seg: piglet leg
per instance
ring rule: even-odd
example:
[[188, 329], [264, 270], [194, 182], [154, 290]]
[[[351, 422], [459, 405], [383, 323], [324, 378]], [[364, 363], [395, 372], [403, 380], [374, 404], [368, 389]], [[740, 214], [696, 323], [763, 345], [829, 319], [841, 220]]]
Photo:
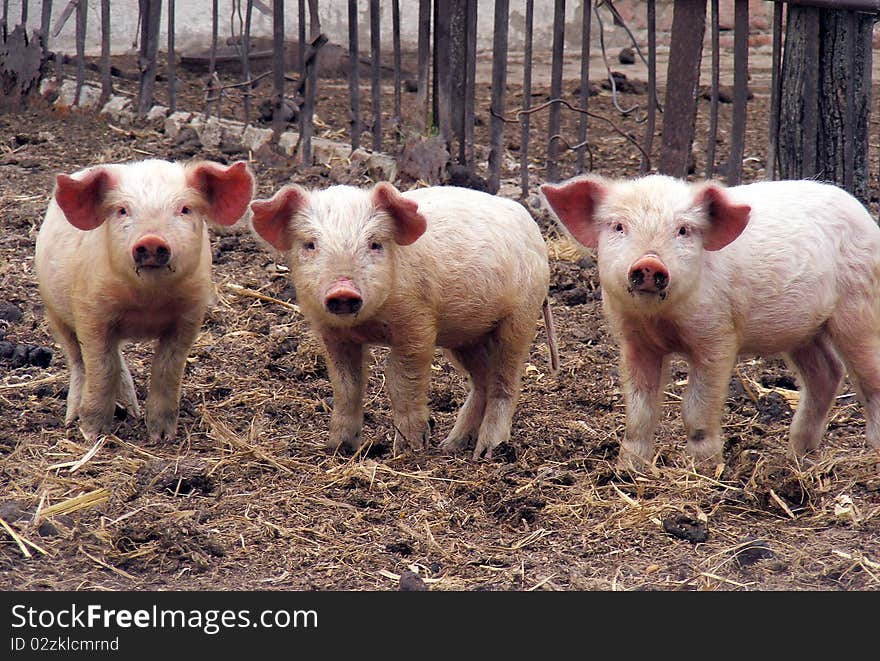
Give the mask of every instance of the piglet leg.
[[434, 337], [429, 337], [420, 341], [394, 346], [390, 352], [386, 374], [386, 383], [392, 406], [395, 429], [394, 452], [398, 453], [406, 443], [414, 450], [427, 448], [430, 432], [428, 424], [429, 418], [427, 399], [430, 376], [430, 368], [434, 350]]
[[352, 450], [357, 450], [362, 442], [363, 410], [363, 399], [366, 386], [366, 360], [367, 352], [362, 344], [338, 341], [331, 335], [325, 335], [324, 340], [328, 369], [333, 391], [333, 405], [330, 422], [330, 431], [327, 447], [333, 451], [342, 446]]
[[730, 378], [736, 359], [736, 345], [732, 344], [713, 346], [711, 350], [700, 356], [692, 356], [689, 361], [688, 383], [683, 402], [682, 414], [687, 438], [686, 452], [703, 465], [722, 463], [723, 440], [721, 429], [721, 420], [723, 408], [728, 394]]
[[666, 362], [663, 355], [644, 346], [635, 339], [626, 339], [621, 349], [621, 376], [626, 408], [626, 433], [621, 448], [618, 464], [620, 469], [641, 471], [651, 466], [654, 450], [654, 432], [659, 419], [661, 390], [666, 380]]

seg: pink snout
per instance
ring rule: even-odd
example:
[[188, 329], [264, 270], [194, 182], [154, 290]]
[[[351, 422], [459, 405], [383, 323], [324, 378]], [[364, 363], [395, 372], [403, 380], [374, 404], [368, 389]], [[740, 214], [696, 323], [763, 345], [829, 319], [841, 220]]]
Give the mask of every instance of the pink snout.
[[653, 253], [648, 253], [637, 260], [630, 268], [628, 277], [630, 293], [635, 291], [662, 294], [666, 289], [669, 283], [669, 273], [661, 259]]
[[341, 316], [355, 314], [360, 310], [363, 301], [360, 293], [357, 287], [351, 279], [345, 278], [340, 278], [330, 285], [325, 294], [324, 302], [324, 306], [327, 311], [333, 314]]
[[170, 247], [164, 239], [156, 235], [151, 234], [141, 237], [132, 248], [132, 256], [137, 267], [158, 267], [167, 266], [171, 258], [171, 251]]

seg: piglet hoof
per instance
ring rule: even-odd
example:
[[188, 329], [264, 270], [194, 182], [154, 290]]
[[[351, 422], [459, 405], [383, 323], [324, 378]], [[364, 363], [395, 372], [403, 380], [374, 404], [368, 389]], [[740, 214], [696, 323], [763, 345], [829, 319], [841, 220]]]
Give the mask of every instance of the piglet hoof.
[[325, 445], [326, 449], [331, 452], [341, 451], [347, 453], [354, 453], [362, 446], [362, 436], [360, 431], [354, 433], [334, 435], [329, 438]]
[[659, 470], [651, 461], [643, 459], [641, 456], [621, 448], [620, 453], [615, 468], [618, 472], [625, 473], [646, 474], [654, 476], [659, 475]]
[[156, 443], [171, 440], [175, 436], [178, 418], [178, 410], [154, 412], [148, 408], [146, 415], [146, 425], [149, 438], [151, 442]]
[[488, 442], [484, 441], [482, 442], [478, 441], [471, 458], [475, 461], [484, 458], [487, 460], [491, 460], [495, 446]]
[[469, 448], [474, 441], [474, 436], [455, 437], [448, 437], [443, 441], [439, 444], [440, 450], [446, 453], [454, 453]]
[[396, 429], [393, 444], [393, 451], [395, 455], [402, 453], [408, 445], [414, 451], [426, 450], [428, 446], [430, 437], [430, 429], [427, 424], [419, 431], [411, 431], [404, 433], [400, 428]]

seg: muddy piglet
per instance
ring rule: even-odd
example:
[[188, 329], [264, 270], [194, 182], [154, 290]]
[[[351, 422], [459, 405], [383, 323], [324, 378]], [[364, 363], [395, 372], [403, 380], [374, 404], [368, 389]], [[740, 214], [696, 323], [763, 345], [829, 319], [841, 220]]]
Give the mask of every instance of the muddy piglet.
[[739, 355], [784, 356], [801, 381], [801, 396], [790, 430], [790, 445], [798, 456], [819, 446], [829, 412], [846, 368], [865, 408], [868, 444], [880, 450], [880, 230], [860, 202], [838, 187], [813, 181], [764, 182], [727, 188], [713, 182], [689, 183], [657, 174], [636, 179], [614, 181], [595, 176], [578, 177], [558, 185], [544, 184], [541, 192], [575, 240], [597, 250], [604, 311], [620, 347], [622, 384], [626, 403], [626, 431], [619, 462], [626, 468], [642, 468], [654, 458], [654, 437], [670, 354], [680, 354], [688, 361], [689, 375], [683, 402], [683, 418], [689, 454], [704, 463], [721, 461], [723, 445], [721, 419], [732, 370]]
[[[253, 229], [274, 247], [287, 254], [299, 305], [324, 346], [334, 395], [328, 447], [360, 447], [368, 345], [390, 346], [386, 377], [395, 428], [394, 450], [426, 448], [429, 434], [427, 396], [435, 345], [447, 349], [452, 362], [470, 376], [470, 391], [442, 448], [452, 450], [474, 446], [474, 457], [491, 456], [494, 448], [509, 439], [512, 417], [520, 393], [521, 375], [548, 289], [549, 271], [546, 247], [539, 228], [525, 208], [512, 201], [464, 188], [434, 187], [400, 193], [392, 184], [381, 182], [368, 191], [344, 185], [311, 192], [296, 185], [286, 185], [270, 199], [253, 201]], [[550, 322], [549, 309], [544, 306], [546, 324]]]
[[65, 422], [69, 424], [78, 418], [83, 435], [89, 440], [110, 429], [117, 399], [136, 415], [140, 415], [133, 381], [120, 349], [124, 340], [156, 340], [145, 413], [147, 430], [152, 441], [173, 437], [177, 425], [181, 383], [187, 354], [199, 331], [207, 307], [212, 298], [211, 253], [207, 224], [232, 225], [245, 213], [253, 195], [254, 181], [245, 161], [226, 166], [204, 161], [185, 164], [152, 159], [136, 162], [95, 166], [70, 175], [60, 174], [36, 241], [35, 263], [40, 292], [51, 331], [66, 355], [70, 376]]

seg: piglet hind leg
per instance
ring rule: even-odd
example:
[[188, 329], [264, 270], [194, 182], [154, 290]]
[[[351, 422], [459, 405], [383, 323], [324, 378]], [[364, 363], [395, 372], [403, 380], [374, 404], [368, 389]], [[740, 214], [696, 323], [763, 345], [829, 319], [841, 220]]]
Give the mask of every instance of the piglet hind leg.
[[338, 341], [332, 335], [323, 337], [328, 366], [328, 370], [333, 390], [333, 404], [327, 448], [332, 451], [342, 448], [353, 451], [357, 450], [362, 442], [363, 412], [363, 399], [366, 386], [366, 357], [369, 352], [362, 344]]
[[845, 364], [863, 407], [866, 420], [866, 441], [873, 448], [880, 451], [880, 336], [876, 327], [861, 327], [857, 324], [847, 327], [842, 324], [832, 334], [833, 342]]
[[140, 408], [138, 404], [136, 392], [132, 376], [128, 368], [120, 347], [117, 353], [118, 369], [120, 374], [118, 400], [130, 413], [136, 417], [140, 415]]
[[533, 315], [522, 313], [503, 320], [497, 325], [489, 341], [489, 362], [486, 390], [485, 412], [481, 423], [473, 456], [475, 460], [483, 456], [490, 460], [495, 448], [510, 439], [512, 420], [521, 390], [521, 381], [524, 363], [536, 330]]
[[737, 355], [737, 348], [732, 345], [714, 347], [707, 353], [711, 358], [691, 357], [689, 361], [688, 382], [682, 405], [683, 420], [687, 438], [686, 451], [700, 466], [713, 466], [722, 462], [724, 440], [722, 435], [721, 422], [724, 405], [728, 395], [730, 379]]
[[800, 400], [793, 419], [790, 432], [790, 445], [796, 456], [801, 456], [818, 447], [825, 429], [828, 415], [840, 386], [843, 375], [843, 366], [834, 351], [827, 336], [822, 333], [807, 344], [787, 354], [787, 361], [797, 373], [801, 382]]
[[662, 387], [666, 383], [667, 365], [668, 361], [665, 356], [641, 345], [637, 340], [626, 339], [621, 348], [621, 370], [622, 386], [626, 407], [626, 431], [621, 446], [617, 464], [617, 469], [629, 472], [653, 472], [654, 434], [659, 418]]
[[450, 452], [466, 449], [475, 445], [486, 407], [489, 354], [486, 344], [482, 342], [471, 346], [458, 348], [449, 352], [453, 364], [461, 371], [468, 375], [469, 383], [469, 392], [465, 401], [458, 413], [454, 427], [440, 446], [443, 451]]
[[61, 347], [66, 359], [69, 372], [69, 380], [66, 404], [65, 425], [70, 426], [79, 418], [85, 376], [85, 370], [82, 353], [75, 333], [65, 324], [47, 312], [47, 317], [52, 334]]
[[151, 372], [149, 390], [145, 410], [146, 426], [149, 437], [152, 442], [171, 440], [175, 435], [178, 421], [181, 386], [187, 356], [201, 325], [201, 317], [194, 320], [183, 320], [161, 335], [156, 342]]
[[85, 376], [83, 382], [81, 400], [78, 414], [80, 430], [86, 440], [90, 442], [94, 441], [99, 434], [109, 432], [115, 409], [116, 396], [120, 389], [121, 376], [116, 358], [118, 354], [118, 344], [100, 333], [80, 333], [79, 338]]
[[401, 346], [394, 346], [389, 355], [386, 373], [386, 385], [392, 406], [395, 431], [393, 448], [396, 455], [407, 445], [414, 450], [426, 449], [430, 433], [427, 400], [434, 346], [433, 338], [427, 341]]

